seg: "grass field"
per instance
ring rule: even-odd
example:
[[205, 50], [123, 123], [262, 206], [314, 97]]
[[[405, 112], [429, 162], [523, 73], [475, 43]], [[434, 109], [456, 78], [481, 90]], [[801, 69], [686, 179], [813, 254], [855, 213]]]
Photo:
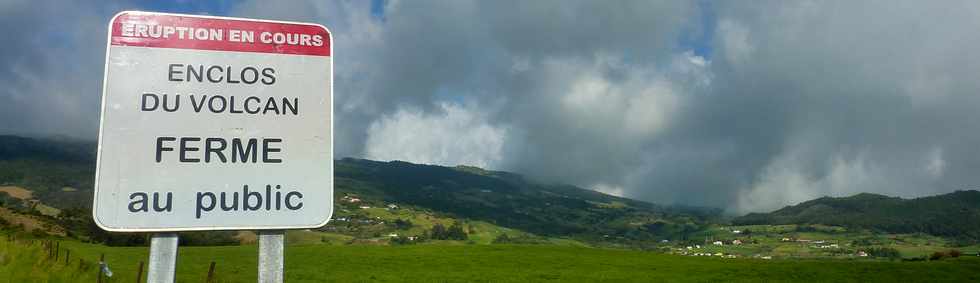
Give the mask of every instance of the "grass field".
[[[289, 245], [286, 250], [286, 282], [547, 282], [677, 282], [723, 281], [728, 282], [959, 282], [980, 281], [980, 258], [973, 256], [937, 261], [915, 262], [828, 259], [787, 260], [728, 259], [669, 255], [640, 251], [545, 245], [416, 245], [406, 246], [326, 245]], [[78, 257], [95, 263], [102, 253], [114, 274], [110, 282], [135, 282], [137, 265], [146, 259], [148, 249], [144, 247], [109, 247], [66, 240], [61, 242], [62, 257], [65, 249], [72, 250], [72, 264], [54, 263], [41, 259], [44, 251], [41, 247], [7, 243], [0, 243], [0, 282], [92, 282], [95, 270], [93, 266], [85, 270], [77, 269]], [[204, 282], [210, 261], [215, 261], [218, 282], [254, 282], [256, 274], [256, 245], [220, 247], [182, 247], [179, 252], [178, 282]]]
[[25, 241], [20, 243], [15, 243], [4, 240], [0, 242], [0, 282], [95, 282], [97, 278], [97, 265], [94, 261], [90, 261], [86, 264], [79, 264], [77, 259], [66, 263], [63, 257], [57, 260], [47, 257], [47, 252], [40, 242]]

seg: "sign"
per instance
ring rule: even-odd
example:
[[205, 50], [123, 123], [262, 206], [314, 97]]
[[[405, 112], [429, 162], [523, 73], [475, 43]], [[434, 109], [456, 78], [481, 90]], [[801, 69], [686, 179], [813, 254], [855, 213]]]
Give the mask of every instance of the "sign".
[[110, 231], [166, 231], [311, 228], [327, 224], [333, 209], [332, 86], [332, 36], [325, 27], [315, 24], [128, 11], [117, 14], [109, 25], [93, 210], [93, 216], [100, 227]]

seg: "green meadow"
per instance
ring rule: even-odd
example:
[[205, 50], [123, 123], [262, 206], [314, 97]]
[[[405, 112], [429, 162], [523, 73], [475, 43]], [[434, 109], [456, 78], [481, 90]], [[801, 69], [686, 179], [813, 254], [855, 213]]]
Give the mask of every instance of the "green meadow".
[[[671, 255], [644, 251], [548, 245], [447, 245], [437, 244], [400, 246], [303, 244], [288, 246], [286, 250], [286, 282], [698, 282], [713, 281], [736, 282], [959, 282], [980, 281], [980, 257], [970, 256], [933, 261], [908, 262], [879, 260], [811, 259], [730, 259]], [[4, 241], [0, 244], [0, 282], [94, 282], [97, 270], [95, 262], [103, 254], [114, 275], [105, 282], [136, 282], [139, 263], [146, 260], [148, 249], [144, 247], [111, 247], [68, 240], [61, 241], [57, 263], [47, 256], [47, 250], [37, 241], [33, 246], [23, 239], [15, 243]], [[178, 282], [205, 282], [211, 261], [215, 262], [214, 282], [254, 282], [256, 278], [256, 245], [214, 247], [181, 247], [179, 251]], [[68, 264], [64, 262], [65, 250], [72, 251]], [[79, 268], [79, 259], [90, 264]]]

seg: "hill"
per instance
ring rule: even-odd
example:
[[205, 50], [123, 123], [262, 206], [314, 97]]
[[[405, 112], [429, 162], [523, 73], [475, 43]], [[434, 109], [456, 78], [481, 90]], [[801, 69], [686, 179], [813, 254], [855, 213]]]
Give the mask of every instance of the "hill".
[[[346, 241], [365, 240], [387, 240], [393, 235], [417, 237], [430, 234], [438, 226], [451, 227], [458, 222], [468, 233], [480, 235], [482, 242], [490, 242], [505, 234], [504, 240], [524, 239], [537, 237], [558, 238], [595, 243], [599, 242], [628, 245], [642, 245], [655, 243], [663, 239], [682, 239], [692, 232], [702, 230], [720, 214], [715, 210], [666, 207], [605, 194], [568, 185], [535, 182], [513, 173], [490, 171], [468, 166], [450, 167], [414, 164], [400, 161], [384, 162], [349, 158], [335, 161], [335, 219], [319, 231], [343, 234]], [[21, 188], [31, 191], [32, 199], [28, 201], [0, 193], [5, 202], [32, 210], [40, 203], [69, 212], [76, 219], [62, 226], [84, 227], [94, 233], [92, 226], [78, 221], [89, 221], [86, 216], [91, 204], [95, 157], [95, 143], [7, 136], [0, 136], [0, 186], [8, 186], [13, 193]]]
[[[27, 189], [31, 191], [32, 198], [59, 208], [87, 207], [91, 205], [92, 190], [94, 179], [96, 144], [92, 142], [79, 141], [64, 139], [40, 139], [0, 135], [0, 186], [15, 186]], [[17, 202], [16, 198], [9, 198], [4, 194], [0, 194], [0, 202]]]
[[351, 196], [370, 201], [365, 203], [408, 205], [424, 208], [458, 218], [485, 221], [499, 226], [517, 229], [539, 235], [568, 237], [592, 242], [597, 241], [629, 242], [646, 241], [652, 242], [667, 238], [682, 238], [691, 232], [702, 230], [709, 221], [718, 215], [714, 211], [665, 207], [643, 202], [609, 195], [568, 185], [536, 183], [514, 173], [488, 171], [468, 166], [452, 167], [414, 164], [400, 161], [384, 162], [347, 158], [336, 162], [335, 178], [338, 202], [343, 210]]
[[818, 224], [868, 229], [892, 233], [915, 233], [919, 232], [939, 236], [964, 239], [973, 241], [980, 240], [980, 191], [970, 190], [940, 195], [910, 199], [905, 199], [874, 194], [864, 193], [848, 197], [825, 197], [790, 206], [768, 213], [753, 213], [733, 219], [733, 223], [738, 225]]

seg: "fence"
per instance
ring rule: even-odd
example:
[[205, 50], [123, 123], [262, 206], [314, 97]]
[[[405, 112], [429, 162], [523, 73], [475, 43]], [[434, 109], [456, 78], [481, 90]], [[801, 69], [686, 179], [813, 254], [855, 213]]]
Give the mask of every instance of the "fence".
[[[21, 239], [16, 235], [12, 233], [6, 235], [7, 243], [29, 248], [37, 246], [40, 246], [41, 250], [46, 255], [41, 258], [46, 264], [61, 265], [68, 267], [74, 267], [78, 272], [82, 273], [92, 271], [97, 272], [97, 283], [122, 282], [133, 282], [140, 283], [145, 281], [145, 264], [142, 260], [138, 262], [135, 272], [135, 278], [127, 279], [116, 277], [112, 277], [112, 271], [109, 267], [109, 263], [105, 260], [105, 253], [101, 253], [97, 262], [91, 260], [87, 260], [76, 253], [73, 258], [72, 250], [66, 247], [62, 248], [61, 241], [50, 239], [43, 239], [31, 238]], [[215, 261], [211, 261], [205, 278], [205, 282], [210, 283], [218, 282]]]

